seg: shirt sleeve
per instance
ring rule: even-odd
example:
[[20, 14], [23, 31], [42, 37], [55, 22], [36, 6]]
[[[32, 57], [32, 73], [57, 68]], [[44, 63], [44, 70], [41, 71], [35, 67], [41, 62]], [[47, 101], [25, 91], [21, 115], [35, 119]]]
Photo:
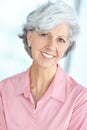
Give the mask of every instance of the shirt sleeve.
[[2, 100], [1, 87], [1, 82], [0, 85], [0, 130], [7, 130], [6, 125], [4, 113], [3, 104]]
[[87, 130], [87, 91], [85, 96], [85, 93], [84, 96], [86, 98], [80, 98], [79, 96], [79, 101], [75, 107], [73, 111], [69, 125], [68, 130]]

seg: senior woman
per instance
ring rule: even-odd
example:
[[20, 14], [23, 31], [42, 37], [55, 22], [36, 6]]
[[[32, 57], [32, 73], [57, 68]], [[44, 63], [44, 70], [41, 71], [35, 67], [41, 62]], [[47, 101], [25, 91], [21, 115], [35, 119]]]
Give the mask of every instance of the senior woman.
[[41, 5], [34, 11], [29, 14], [26, 22], [23, 29], [23, 34], [18, 37], [23, 39], [24, 46], [26, 50], [32, 59], [32, 65], [26, 71], [11, 77], [4, 80], [0, 83], [0, 130], [87, 130], [87, 89], [68, 76], [59, 65], [58, 62], [72, 50], [74, 46], [77, 36], [79, 32], [79, 27], [75, 11], [61, 0], [57, 3], [53, 3], [49, 2], [45, 4]]

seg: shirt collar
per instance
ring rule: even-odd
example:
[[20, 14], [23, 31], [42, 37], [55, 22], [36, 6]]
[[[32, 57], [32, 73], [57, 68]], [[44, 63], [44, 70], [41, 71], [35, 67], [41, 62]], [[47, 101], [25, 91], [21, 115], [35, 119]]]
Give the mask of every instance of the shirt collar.
[[50, 87], [52, 86], [52, 90], [51, 95], [53, 98], [62, 102], [65, 102], [66, 96], [66, 91], [67, 87], [66, 89], [67, 85], [66, 87], [67, 81], [67, 77], [62, 68], [58, 65], [58, 67], [57, 72], [52, 83]]
[[[30, 82], [29, 73], [30, 69], [27, 69], [26, 71], [20, 74], [18, 75], [20, 75], [17, 82], [17, 86], [18, 86], [16, 90], [16, 93], [17, 95], [25, 93], [25, 94], [29, 93], [28, 94], [30, 93], [30, 89], [29, 85], [30, 87]], [[26, 91], [26, 89], [27, 89], [27, 90]]]
[[[64, 102], [66, 97], [66, 83], [67, 83], [66, 79], [66, 75], [61, 67], [58, 65], [58, 68], [55, 76], [50, 86], [48, 91], [45, 95], [45, 97], [48, 96], [46, 97], [51, 96], [53, 98], [62, 102]], [[21, 73], [20, 79], [18, 79], [18, 86], [16, 90], [16, 94], [18, 95], [21, 94], [25, 93], [23, 94], [27, 97], [29, 97], [30, 93], [30, 76], [29, 78], [30, 69], [27, 69], [25, 72]]]

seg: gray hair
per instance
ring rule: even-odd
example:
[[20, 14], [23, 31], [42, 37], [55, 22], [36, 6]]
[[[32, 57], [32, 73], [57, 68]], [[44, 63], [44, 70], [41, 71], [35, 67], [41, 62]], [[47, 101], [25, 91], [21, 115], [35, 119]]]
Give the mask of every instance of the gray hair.
[[27, 20], [23, 28], [23, 34], [18, 36], [22, 39], [23, 39], [23, 41], [25, 49], [31, 57], [32, 59], [31, 49], [32, 48], [28, 46], [27, 39], [27, 32], [29, 31], [31, 32], [36, 30], [37, 31], [41, 31], [41, 32], [50, 30], [51, 29], [61, 23], [67, 23], [69, 26], [69, 46], [66, 51], [64, 55], [65, 56], [74, 48], [75, 44], [76, 38], [79, 33], [80, 28], [78, 23], [77, 14], [75, 10], [71, 7], [65, 3], [61, 0], [57, 0], [57, 2], [56, 3], [48, 2], [44, 4], [39, 6], [37, 9], [33, 11], [27, 16]]

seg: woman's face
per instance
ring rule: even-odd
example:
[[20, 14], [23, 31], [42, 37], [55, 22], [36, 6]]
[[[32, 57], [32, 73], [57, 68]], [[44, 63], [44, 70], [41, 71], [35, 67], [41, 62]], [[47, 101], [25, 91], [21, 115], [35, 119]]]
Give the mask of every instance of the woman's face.
[[34, 31], [33, 33], [29, 33], [28, 31], [27, 38], [29, 44], [30, 42], [32, 54], [34, 64], [44, 68], [55, 67], [56, 67], [56, 66], [58, 62], [63, 56], [68, 46], [68, 40], [69, 28], [67, 24], [61, 24], [52, 29], [48, 32], [40, 32]]

